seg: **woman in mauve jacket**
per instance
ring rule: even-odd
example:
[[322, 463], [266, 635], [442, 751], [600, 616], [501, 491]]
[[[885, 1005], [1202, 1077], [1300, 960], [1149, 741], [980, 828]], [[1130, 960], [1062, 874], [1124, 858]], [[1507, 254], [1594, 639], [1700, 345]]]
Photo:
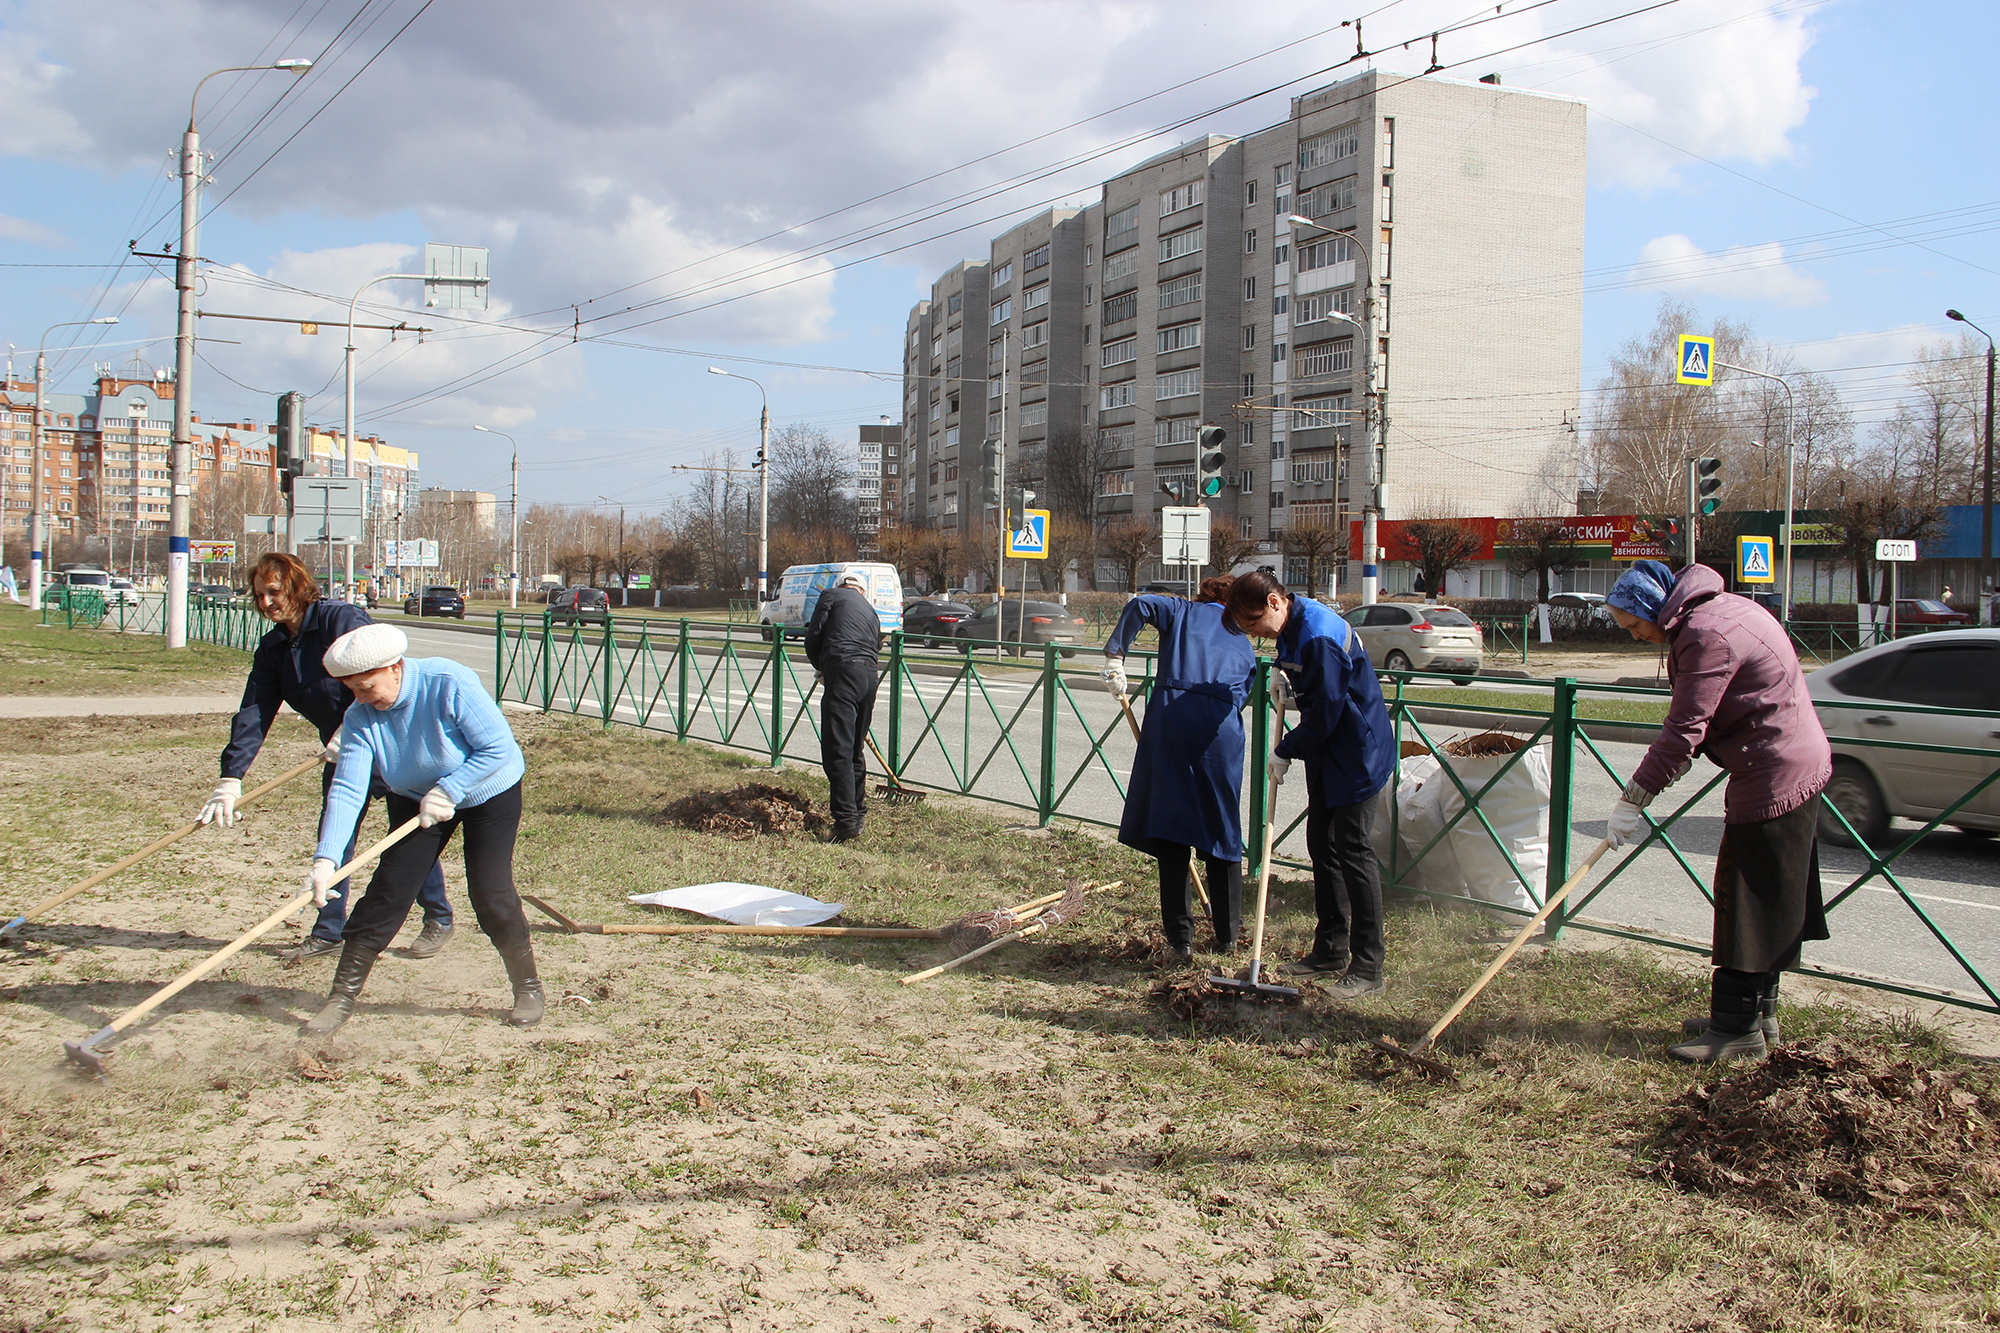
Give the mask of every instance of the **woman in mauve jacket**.
[[1636, 843], [1648, 836], [1645, 807], [1701, 754], [1730, 774], [1725, 790], [1725, 828], [1714, 875], [1713, 966], [1710, 1016], [1687, 1023], [1693, 1039], [1668, 1049], [1675, 1058], [1696, 1063], [1763, 1054], [1777, 1038], [1776, 1003], [1781, 972], [1798, 964], [1803, 941], [1828, 939], [1817, 859], [1817, 798], [1831, 775], [1831, 749], [1811, 702], [1795, 651], [1782, 625], [1757, 602], [1725, 592], [1721, 576], [1707, 566], [1690, 566], [1676, 575], [1660, 562], [1641, 561], [1621, 576], [1606, 599], [1616, 621], [1640, 641], [1667, 644], [1672, 700], [1662, 728], [1613, 810], [1606, 833], [1614, 848]]

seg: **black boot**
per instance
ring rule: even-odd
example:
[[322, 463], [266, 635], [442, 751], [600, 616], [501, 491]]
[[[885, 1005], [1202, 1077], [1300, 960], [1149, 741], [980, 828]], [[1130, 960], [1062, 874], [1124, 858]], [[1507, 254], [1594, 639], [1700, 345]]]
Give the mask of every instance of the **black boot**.
[[1769, 974], [1744, 972], [1726, 968], [1716, 968], [1712, 976], [1710, 1021], [1703, 1033], [1689, 1041], [1668, 1048], [1668, 1054], [1677, 1060], [1696, 1063], [1711, 1063], [1732, 1058], [1762, 1056], [1768, 1051], [1759, 1020], [1760, 1001]]
[[335, 972], [329, 997], [320, 1011], [303, 1025], [301, 1036], [318, 1037], [329, 1035], [340, 1027], [350, 1015], [360, 992], [380, 952], [350, 942], [345, 945]]
[[512, 985], [513, 1009], [507, 1021], [511, 1026], [524, 1027], [536, 1025], [541, 1020], [544, 1010], [544, 992], [538, 975], [531, 941], [524, 939], [516, 945], [500, 951]]
[[[1759, 994], [1759, 1023], [1767, 1048], [1774, 1048], [1781, 1043], [1781, 1033], [1777, 1013], [1777, 1003], [1782, 970], [1765, 974], [1765, 980]], [[1697, 1036], [1707, 1031], [1711, 1021], [1707, 1015], [1685, 1018], [1682, 1026], [1684, 1033]]]

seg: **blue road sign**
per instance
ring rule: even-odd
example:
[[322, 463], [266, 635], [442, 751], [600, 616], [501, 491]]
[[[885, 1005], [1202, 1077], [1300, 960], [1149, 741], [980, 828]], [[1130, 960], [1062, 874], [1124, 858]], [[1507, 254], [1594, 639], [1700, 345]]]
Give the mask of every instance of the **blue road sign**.
[[1049, 519], [1049, 510], [1025, 510], [1023, 514], [1023, 526], [1009, 535], [1007, 557], [1017, 559], [1047, 559], [1047, 527]]
[[1775, 538], [1767, 536], [1738, 536], [1737, 544], [1736, 580], [1740, 583], [1770, 584], [1776, 581], [1774, 553]]
[[1678, 339], [1677, 383], [1713, 386], [1714, 340], [1711, 336], [1683, 335]]

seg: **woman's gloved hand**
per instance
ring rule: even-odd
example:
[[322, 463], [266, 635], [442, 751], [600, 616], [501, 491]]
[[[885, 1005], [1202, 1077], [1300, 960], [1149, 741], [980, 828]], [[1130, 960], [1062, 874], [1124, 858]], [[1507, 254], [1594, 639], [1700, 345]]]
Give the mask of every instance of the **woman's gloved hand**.
[[328, 764], [337, 764], [341, 746], [341, 732], [337, 729], [323, 747], [322, 756], [323, 761]]
[[1291, 764], [1291, 760], [1273, 755], [1269, 760], [1267, 766], [1267, 772], [1270, 782], [1273, 787], [1281, 786]]
[[1123, 699], [1129, 692], [1128, 681], [1123, 658], [1109, 657], [1101, 673], [1108, 692]]
[[438, 823], [448, 821], [453, 818], [456, 812], [455, 802], [439, 787], [433, 786], [421, 800], [419, 806], [420, 827], [428, 828]]
[[338, 868], [334, 862], [325, 858], [315, 858], [310, 871], [302, 889], [313, 894], [313, 907], [324, 908], [330, 900], [340, 898], [341, 894], [333, 889], [334, 873]]
[[205, 825], [216, 821], [226, 828], [236, 823], [236, 803], [241, 798], [242, 787], [241, 780], [236, 778], [221, 778], [197, 817], [197, 823]]
[[1612, 849], [1616, 849], [1635, 844], [1645, 839], [1649, 831], [1641, 807], [1625, 799], [1620, 799], [1614, 806], [1607, 824], [1607, 838]]

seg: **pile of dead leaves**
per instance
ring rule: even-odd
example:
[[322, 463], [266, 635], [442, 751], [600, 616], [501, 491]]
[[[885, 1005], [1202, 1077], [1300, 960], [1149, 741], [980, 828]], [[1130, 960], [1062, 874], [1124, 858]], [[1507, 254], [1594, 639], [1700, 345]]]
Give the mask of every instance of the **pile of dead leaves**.
[[1656, 1145], [1661, 1157], [1654, 1170], [1686, 1189], [1743, 1195], [1763, 1206], [1785, 1211], [1815, 1198], [1895, 1216], [1951, 1217], [1988, 1211], [2000, 1186], [2000, 1098], [1963, 1072], [1938, 1069], [1832, 1038], [1781, 1046], [1764, 1062], [1693, 1089], [1676, 1101]]
[[743, 842], [757, 837], [801, 833], [815, 834], [830, 824], [828, 818], [814, 810], [809, 798], [780, 787], [763, 783], [750, 783], [738, 787], [695, 792], [668, 805], [664, 817], [677, 825]]

